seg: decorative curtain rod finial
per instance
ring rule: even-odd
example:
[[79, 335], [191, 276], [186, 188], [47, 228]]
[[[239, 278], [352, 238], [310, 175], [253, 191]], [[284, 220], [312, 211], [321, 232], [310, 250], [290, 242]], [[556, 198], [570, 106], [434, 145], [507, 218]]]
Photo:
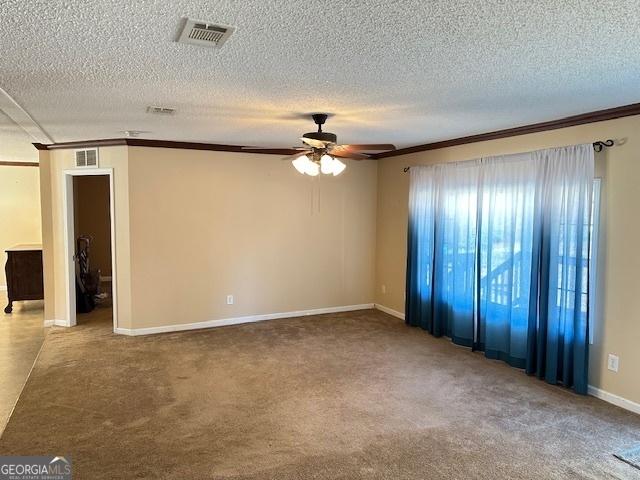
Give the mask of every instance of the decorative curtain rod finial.
[[614, 146], [615, 144], [614, 140], [610, 139], [608, 139], [604, 141], [597, 141], [593, 143], [593, 147], [596, 152], [600, 152], [605, 148]]

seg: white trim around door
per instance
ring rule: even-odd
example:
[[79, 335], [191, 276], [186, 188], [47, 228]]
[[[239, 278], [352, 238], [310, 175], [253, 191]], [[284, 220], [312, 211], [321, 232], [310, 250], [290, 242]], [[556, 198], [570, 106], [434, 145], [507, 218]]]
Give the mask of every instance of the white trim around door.
[[63, 197], [63, 222], [65, 245], [65, 269], [67, 305], [66, 318], [61, 321], [56, 320], [56, 325], [63, 325], [69, 327], [77, 325], [76, 317], [75, 270], [75, 242], [73, 188], [73, 176], [88, 176], [105, 175], [109, 177], [110, 189], [110, 220], [112, 279], [112, 299], [113, 303], [112, 312], [114, 333], [118, 328], [117, 313], [117, 295], [116, 252], [115, 217], [115, 201], [113, 168], [77, 168], [63, 171], [62, 185]]

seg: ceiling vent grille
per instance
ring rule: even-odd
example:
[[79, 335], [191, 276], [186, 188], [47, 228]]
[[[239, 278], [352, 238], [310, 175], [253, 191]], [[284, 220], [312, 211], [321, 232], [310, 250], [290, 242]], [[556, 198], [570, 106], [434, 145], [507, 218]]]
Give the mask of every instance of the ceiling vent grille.
[[97, 148], [92, 149], [75, 150], [75, 163], [76, 167], [81, 168], [93, 168], [98, 167], [98, 152]]
[[168, 115], [172, 115], [177, 111], [173, 108], [156, 106], [148, 106], [146, 111], [148, 112], [146, 113], [157, 114]]
[[225, 43], [234, 31], [234, 27], [190, 19], [186, 19], [185, 25], [177, 42], [182, 43], [219, 48]]

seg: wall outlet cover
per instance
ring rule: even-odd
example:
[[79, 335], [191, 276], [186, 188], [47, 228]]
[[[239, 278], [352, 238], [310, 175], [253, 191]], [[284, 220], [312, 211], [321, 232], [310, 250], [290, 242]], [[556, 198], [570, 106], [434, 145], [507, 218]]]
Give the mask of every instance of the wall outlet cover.
[[234, 304], [234, 299], [233, 295], [227, 295], [226, 301], [228, 306]]
[[608, 364], [607, 362], [608, 369], [614, 372], [618, 372], [619, 364], [619, 358], [618, 356], [613, 354], [609, 354], [608, 357]]

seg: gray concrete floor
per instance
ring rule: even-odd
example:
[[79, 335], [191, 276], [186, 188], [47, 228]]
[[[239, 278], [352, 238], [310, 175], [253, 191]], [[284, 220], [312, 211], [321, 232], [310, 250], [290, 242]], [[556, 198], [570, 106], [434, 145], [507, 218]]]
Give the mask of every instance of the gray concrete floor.
[[[26, 302], [13, 302], [13, 313], [9, 314], [0, 311], [0, 435], [2, 434], [38, 354], [43, 343], [45, 332], [43, 325], [43, 301], [30, 301]], [[7, 300], [6, 291], [1, 291], [0, 296], [0, 303], [3, 310]]]

